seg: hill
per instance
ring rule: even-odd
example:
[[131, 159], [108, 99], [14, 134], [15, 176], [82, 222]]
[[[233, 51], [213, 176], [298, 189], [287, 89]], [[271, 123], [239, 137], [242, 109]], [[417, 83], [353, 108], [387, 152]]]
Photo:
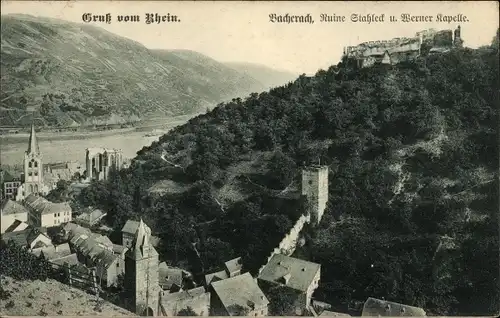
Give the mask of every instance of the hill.
[[287, 83], [295, 80], [300, 74], [294, 74], [290, 72], [278, 70], [273, 69], [266, 66], [257, 64], [240, 62], [226, 62], [224, 64], [232, 68], [257, 80], [261, 83], [268, 89], [279, 86], [287, 84]]
[[172, 130], [150, 146], [139, 151], [130, 168], [122, 171], [107, 182], [95, 182], [81, 193], [80, 201], [87, 205], [99, 206], [108, 211], [108, 221], [117, 231], [128, 218], [143, 217], [163, 241], [159, 249], [162, 257], [184, 266], [188, 263], [194, 273], [207, 273], [235, 255], [242, 255], [245, 268], [255, 271], [302, 212], [305, 202], [297, 198], [300, 167], [317, 161], [330, 166], [328, 205], [320, 228], [306, 230], [306, 245], [297, 252], [302, 257], [322, 264], [322, 276], [316, 298], [333, 304], [335, 311], [345, 312], [356, 302], [375, 297], [422, 307], [432, 315], [490, 315], [498, 312], [498, 167], [498, 89], [499, 83], [498, 46], [475, 50], [464, 48], [395, 65], [358, 69], [346, 60], [311, 77], [301, 76], [294, 82], [259, 94], [252, 94], [245, 100], [235, 99]]
[[35, 110], [37, 116], [42, 118], [45, 125], [60, 126], [99, 124], [114, 124], [146, 118], [197, 113], [235, 96], [243, 96], [255, 91], [262, 91], [265, 86], [254, 79], [198, 53], [193, 53], [149, 50], [139, 43], [108, 32], [101, 28], [54, 19], [34, 17], [27, 15], [2, 15], [1, 68], [0, 125], [25, 126], [31, 122], [31, 116], [25, 116], [29, 110]]
[[134, 316], [136, 315], [107, 301], [99, 300], [99, 307], [95, 296], [81, 290], [59, 282], [53, 279], [48, 279], [44, 281], [36, 280], [32, 281], [28, 280], [16, 280], [7, 276], [1, 278], [4, 291], [0, 301], [0, 314], [8, 316], [58, 316], [62, 315], [67, 316]]

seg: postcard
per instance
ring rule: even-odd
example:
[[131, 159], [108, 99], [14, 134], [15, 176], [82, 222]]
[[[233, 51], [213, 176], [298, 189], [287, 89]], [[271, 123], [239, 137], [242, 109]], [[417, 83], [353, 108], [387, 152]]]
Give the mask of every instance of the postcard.
[[499, 268], [499, 4], [494, 1], [375, 1], [1, 1], [0, 185], [1, 229], [0, 254], [0, 312], [2, 316], [390, 316], [496, 316], [500, 313]]

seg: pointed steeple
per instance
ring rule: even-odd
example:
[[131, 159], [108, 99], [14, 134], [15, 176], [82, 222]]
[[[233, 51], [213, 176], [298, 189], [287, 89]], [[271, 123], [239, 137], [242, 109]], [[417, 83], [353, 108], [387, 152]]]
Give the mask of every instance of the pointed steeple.
[[141, 217], [130, 251], [130, 255], [136, 259], [140, 259], [142, 258], [151, 256], [158, 252], [153, 247], [150, 242], [151, 231], [149, 227], [145, 224]]
[[29, 154], [31, 153], [40, 154], [39, 146], [38, 143], [36, 135], [34, 123], [32, 121], [31, 127], [31, 131], [29, 141], [28, 149], [27, 153]]

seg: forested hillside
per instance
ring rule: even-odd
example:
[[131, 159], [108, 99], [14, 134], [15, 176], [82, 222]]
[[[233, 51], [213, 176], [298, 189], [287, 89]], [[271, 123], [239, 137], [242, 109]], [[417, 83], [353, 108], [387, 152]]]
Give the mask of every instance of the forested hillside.
[[491, 46], [476, 50], [459, 49], [395, 66], [380, 66], [358, 70], [344, 61], [311, 77], [301, 76], [289, 85], [220, 105], [212, 111], [176, 128], [139, 152], [131, 167], [119, 173], [108, 183], [98, 182], [81, 193], [80, 202], [100, 206], [108, 211], [109, 222], [118, 230], [128, 218], [143, 217], [162, 238], [161, 255], [173, 262], [190, 265], [195, 274], [212, 270], [234, 255], [243, 255], [246, 269], [255, 270], [302, 212], [303, 202], [292, 195], [297, 189], [300, 166], [319, 161], [330, 166], [328, 208], [319, 229], [307, 230], [307, 244], [297, 252], [302, 257], [322, 264], [322, 275], [317, 298], [333, 304], [336, 310], [344, 312], [357, 301], [364, 301], [371, 296], [422, 307], [431, 315], [484, 315], [498, 313], [498, 197], [498, 90], [499, 84], [498, 47]]
[[31, 110], [44, 121], [37, 123], [52, 126], [66, 126], [98, 124], [116, 124], [150, 117], [179, 115], [196, 113], [234, 96], [245, 96], [251, 92], [265, 89], [265, 85], [254, 79], [208, 57], [197, 53], [189, 55], [171, 51], [150, 50], [139, 43], [119, 36], [98, 27], [60, 20], [24, 15], [3, 15], [1, 26], [1, 64], [0, 125], [25, 126], [31, 124], [31, 116], [24, 116]]

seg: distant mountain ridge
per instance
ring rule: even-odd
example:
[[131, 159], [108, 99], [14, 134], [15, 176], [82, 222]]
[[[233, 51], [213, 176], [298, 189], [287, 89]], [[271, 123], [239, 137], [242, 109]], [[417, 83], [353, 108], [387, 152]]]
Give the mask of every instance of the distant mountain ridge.
[[13, 15], [2, 15], [1, 65], [0, 126], [27, 126], [31, 121], [30, 111], [34, 111], [33, 116], [41, 119], [40, 125], [53, 126], [74, 126], [100, 124], [115, 124], [155, 117], [182, 115], [196, 113], [225, 100], [245, 96], [250, 93], [263, 91], [267, 85], [246, 74], [197, 52], [178, 50], [151, 50], [139, 43], [119, 36], [100, 28], [56, 19], [17, 14]]
[[274, 69], [263, 65], [251, 63], [239, 62], [226, 62], [224, 64], [242, 73], [254, 78], [260, 82], [265, 85], [266, 89], [272, 88], [286, 84], [295, 80], [300, 74], [296, 74], [287, 71]]

